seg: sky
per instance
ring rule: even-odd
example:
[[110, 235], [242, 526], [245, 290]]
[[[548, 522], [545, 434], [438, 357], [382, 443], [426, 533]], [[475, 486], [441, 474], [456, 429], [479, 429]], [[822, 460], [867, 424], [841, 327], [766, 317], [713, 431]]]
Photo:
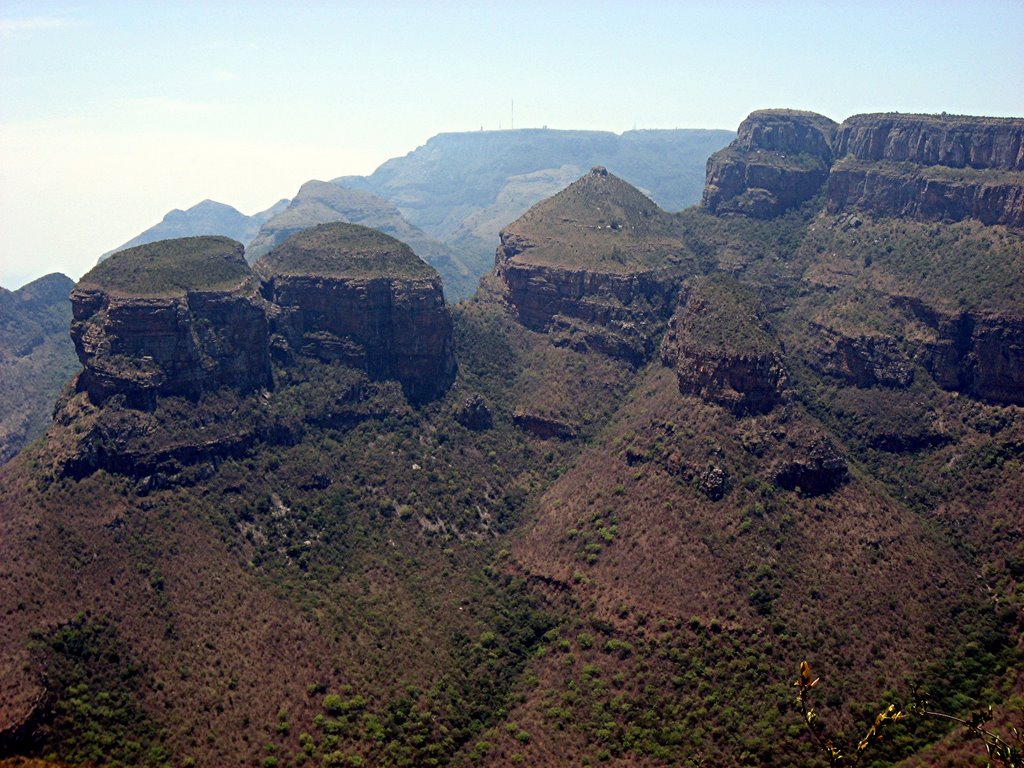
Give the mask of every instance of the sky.
[[371, 172], [388, 158], [405, 155], [440, 132], [540, 127], [615, 131], [637, 128], [734, 128], [754, 109], [777, 107], [813, 110], [839, 121], [853, 114], [886, 111], [1024, 116], [1024, 0], [803, 2], [498, 0], [483, 2], [316, 1], [300, 3], [136, 0], [130, 2], [0, 0], [0, 286], [12, 289], [55, 270], [77, 279], [103, 254], [160, 221], [166, 212], [213, 198], [250, 215], [294, 194], [304, 181]]

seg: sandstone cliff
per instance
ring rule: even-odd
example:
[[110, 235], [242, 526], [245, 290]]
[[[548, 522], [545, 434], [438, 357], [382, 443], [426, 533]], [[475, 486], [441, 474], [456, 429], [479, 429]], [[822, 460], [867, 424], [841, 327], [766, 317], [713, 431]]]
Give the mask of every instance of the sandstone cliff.
[[692, 268], [692, 258], [675, 229], [671, 218], [635, 188], [598, 167], [555, 196], [535, 206], [502, 232], [494, 264], [509, 302], [521, 323], [532, 330], [549, 332], [555, 344], [595, 350], [639, 364], [652, 356], [655, 338], [671, 312], [681, 278]]
[[763, 110], [752, 113], [739, 127], [737, 139], [708, 159], [703, 205], [713, 213], [740, 213], [759, 218], [771, 218], [812, 197], [826, 181], [832, 160], [831, 145], [836, 126], [834, 122], [818, 114], [788, 110]]
[[70, 332], [83, 368], [77, 383], [97, 405], [118, 393], [135, 407], [152, 408], [158, 395], [198, 396], [203, 392], [226, 386], [244, 391], [271, 385], [266, 312], [258, 279], [246, 264], [241, 244], [224, 237], [198, 237], [148, 244], [115, 254], [85, 275], [71, 292], [73, 319]]
[[754, 294], [731, 279], [719, 275], [692, 281], [685, 290], [662, 343], [662, 362], [676, 372], [680, 391], [723, 406], [738, 414], [768, 412], [779, 401], [788, 380], [779, 344], [770, 333], [764, 318], [764, 309]]
[[436, 271], [419, 259], [407, 245], [379, 232], [354, 224], [337, 223], [322, 225], [291, 237], [256, 265], [265, 280], [265, 295], [278, 309], [273, 325], [288, 351], [327, 360], [336, 360], [364, 370], [374, 379], [397, 378], [410, 400], [425, 401], [443, 394], [454, 379], [455, 361], [452, 349], [452, 317], [441, 292], [441, 283]]
[[834, 148], [837, 160], [828, 179], [828, 211], [861, 210], [884, 216], [897, 216], [926, 221], [959, 221], [970, 218], [989, 224], [1024, 226], [1024, 120], [956, 116], [952, 115], [857, 115], [845, 121], [837, 131]]

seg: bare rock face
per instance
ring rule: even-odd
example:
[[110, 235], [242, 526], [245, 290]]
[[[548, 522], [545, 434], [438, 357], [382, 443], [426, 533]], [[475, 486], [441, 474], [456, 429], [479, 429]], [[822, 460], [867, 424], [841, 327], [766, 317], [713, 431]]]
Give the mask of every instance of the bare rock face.
[[986, 224], [1024, 225], [1024, 119], [921, 115], [878, 115], [852, 116], [838, 128], [834, 145], [836, 161], [828, 180], [828, 211], [859, 210], [885, 216], [896, 216], [926, 221], [957, 221], [974, 218]]
[[860, 388], [883, 386], [895, 388], [905, 388], [911, 385], [914, 379], [914, 366], [902, 348], [894, 339], [879, 335], [847, 335], [830, 328], [818, 326], [815, 330], [819, 333], [818, 354], [811, 362], [822, 372], [844, 380]]
[[848, 479], [848, 470], [846, 462], [828, 438], [821, 438], [809, 444], [799, 456], [782, 464], [776, 473], [775, 480], [777, 485], [788, 490], [797, 490], [808, 496], [818, 496], [836, 489]]
[[817, 193], [827, 179], [832, 161], [832, 142], [836, 124], [827, 118], [814, 113], [789, 110], [765, 110], [752, 113], [739, 127], [737, 139], [708, 160], [703, 205], [713, 213], [739, 213], [758, 218], [771, 218], [805, 201]]
[[669, 216], [635, 188], [601, 168], [596, 168], [555, 196], [538, 204], [502, 232], [495, 262], [496, 273], [504, 285], [507, 300], [524, 327], [549, 334], [555, 344], [596, 351], [640, 365], [654, 353], [654, 341], [671, 312], [681, 276], [685, 273], [688, 256]]
[[256, 264], [265, 280], [264, 295], [275, 305], [274, 330], [290, 353], [337, 361], [365, 370], [373, 379], [398, 379], [409, 400], [425, 402], [446, 392], [455, 375], [455, 362], [452, 346], [453, 319], [442, 295], [440, 279], [435, 270], [419, 259], [407, 245], [377, 231], [354, 224], [336, 223], [322, 225], [294, 235]]
[[764, 311], [756, 297], [734, 281], [720, 275], [694, 281], [689, 285], [671, 322], [662, 344], [662, 362], [676, 371], [680, 393], [696, 396], [725, 407], [737, 414], [763, 413], [772, 409], [779, 401], [787, 383], [787, 376], [779, 345], [771, 335], [763, 319]]
[[133, 407], [152, 408], [158, 395], [196, 396], [225, 386], [245, 391], [271, 385], [266, 312], [259, 281], [246, 264], [241, 244], [224, 237], [198, 237], [152, 243], [123, 251], [102, 262], [79, 281], [71, 295], [73, 318], [70, 332], [83, 368], [77, 387], [87, 392], [94, 404], [101, 404], [113, 395], [122, 395]]
[[1024, 119], [934, 115], [865, 114], [853, 116], [840, 125], [836, 133], [834, 145], [836, 159], [848, 156], [863, 161], [907, 162], [927, 166], [1024, 171]]
[[981, 399], [1001, 403], [1024, 405], [1024, 318], [990, 313], [947, 313], [938, 311], [915, 299], [898, 298], [897, 304], [915, 318], [935, 331], [935, 339], [918, 344], [915, 357], [929, 372], [937, 383], [945, 389], [962, 392]]

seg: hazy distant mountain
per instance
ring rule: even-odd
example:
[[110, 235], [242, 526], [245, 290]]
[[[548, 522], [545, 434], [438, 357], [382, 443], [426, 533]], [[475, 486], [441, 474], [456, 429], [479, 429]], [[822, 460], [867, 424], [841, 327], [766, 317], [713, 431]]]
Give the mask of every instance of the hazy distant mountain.
[[175, 209], [166, 214], [160, 223], [146, 230], [131, 240], [101, 256], [101, 260], [120, 250], [165, 239], [206, 235], [224, 235], [247, 245], [266, 221], [287, 207], [289, 200], [282, 199], [266, 210], [247, 217], [232, 206], [207, 199], [186, 210]]
[[619, 135], [609, 132], [529, 129], [523, 130], [439, 134], [406, 156], [387, 161], [369, 176], [343, 176], [334, 181], [347, 187], [369, 190], [395, 204], [404, 217], [430, 235], [455, 248], [478, 277], [491, 267], [499, 230], [525, 212], [533, 204], [559, 191], [593, 166], [602, 166], [642, 190], [665, 210], [678, 210], [700, 202], [707, 158], [734, 138], [735, 132], [720, 130], [653, 130], [629, 131]]
[[453, 301], [470, 295], [475, 289], [479, 275], [475, 275], [443, 244], [433, 239], [407, 221], [392, 204], [374, 194], [365, 191], [344, 188], [329, 182], [311, 180], [303, 185], [287, 207], [265, 223], [248, 245], [246, 259], [252, 264], [290, 236], [300, 231], [320, 224], [341, 221], [371, 227], [394, 237], [409, 245], [418, 255], [437, 269], [442, 276], [446, 295]]
[[42, 434], [49, 424], [53, 405], [63, 385], [78, 368], [78, 362], [68, 332], [71, 315], [71, 306], [68, 297], [74, 283], [68, 276], [55, 273], [40, 278], [13, 292], [0, 287], [0, 464], [9, 460], [26, 444]]

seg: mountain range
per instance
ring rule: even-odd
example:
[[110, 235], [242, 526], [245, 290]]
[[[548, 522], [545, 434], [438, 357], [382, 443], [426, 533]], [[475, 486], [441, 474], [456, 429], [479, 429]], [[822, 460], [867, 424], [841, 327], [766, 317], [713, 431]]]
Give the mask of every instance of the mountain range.
[[[119, 251], [83, 277], [73, 289], [70, 327], [81, 370], [59, 398], [48, 434], [0, 469], [0, 756], [116, 765], [828, 765], [793, 697], [802, 660], [822, 676], [810, 729], [852, 755], [879, 713], [925, 697], [930, 708], [960, 716], [994, 703], [992, 727], [1003, 732], [1024, 689], [1024, 471], [1024, 194], [1024, 120], [893, 114], [857, 115], [839, 124], [813, 113], [768, 109], [749, 115], [730, 144], [707, 160], [702, 204], [672, 214], [609, 166], [595, 166], [500, 229], [493, 264], [471, 300], [449, 303], [438, 271], [396, 238], [350, 222], [287, 231], [251, 266], [241, 243], [220, 235], [168, 240]], [[916, 714], [889, 725], [865, 765], [963, 765], [984, 753], [941, 722]]]

